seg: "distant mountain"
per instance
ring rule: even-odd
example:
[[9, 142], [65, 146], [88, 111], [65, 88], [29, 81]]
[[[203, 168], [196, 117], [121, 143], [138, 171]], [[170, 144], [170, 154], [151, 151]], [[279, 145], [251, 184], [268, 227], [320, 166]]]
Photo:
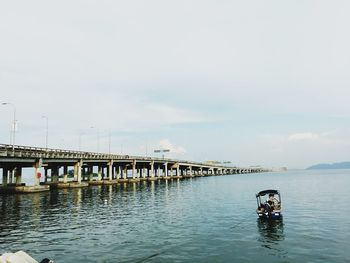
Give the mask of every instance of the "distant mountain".
[[325, 164], [319, 164], [308, 167], [307, 170], [322, 169], [350, 169], [350, 162], [339, 162], [341, 163]]

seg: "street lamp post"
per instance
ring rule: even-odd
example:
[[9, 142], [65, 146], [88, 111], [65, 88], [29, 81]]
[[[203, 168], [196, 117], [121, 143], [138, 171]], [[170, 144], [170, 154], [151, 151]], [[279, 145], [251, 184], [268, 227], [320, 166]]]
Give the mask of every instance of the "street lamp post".
[[79, 135], [79, 144], [78, 148], [79, 146], [79, 151], [81, 151], [82, 141], [82, 135], [86, 134], [84, 132], [80, 132]]
[[109, 128], [108, 135], [108, 142], [109, 156], [111, 153], [111, 132]]
[[100, 134], [99, 130], [100, 129], [93, 126], [89, 127], [92, 129], [96, 128], [97, 130], [97, 154], [99, 152], [100, 142], [99, 143], [100, 138], [98, 137], [100, 137], [99, 132]]
[[46, 152], [48, 149], [48, 116], [43, 116], [41, 117], [46, 119]]
[[14, 104], [6, 102], [5, 102], [1, 104], [4, 105], [11, 105], [13, 108], [13, 126], [11, 132], [12, 130], [11, 142], [12, 140], [12, 151], [14, 155], [14, 148], [15, 140], [16, 124], [16, 108]]

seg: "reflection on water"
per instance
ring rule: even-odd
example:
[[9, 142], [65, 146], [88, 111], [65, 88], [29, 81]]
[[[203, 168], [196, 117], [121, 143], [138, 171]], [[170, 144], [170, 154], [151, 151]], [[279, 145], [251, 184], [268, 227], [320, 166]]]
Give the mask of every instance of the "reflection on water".
[[259, 235], [258, 241], [261, 242], [261, 246], [268, 249], [270, 252], [274, 252], [276, 253], [271, 253], [281, 256], [286, 255], [286, 252], [282, 249], [281, 242], [285, 240], [283, 219], [279, 220], [269, 220], [261, 218], [257, 218], [257, 225], [260, 236]]
[[[350, 237], [350, 207], [343, 206], [340, 214], [339, 208], [331, 205], [329, 196], [344, 203], [349, 197], [348, 187], [350, 180], [348, 175], [323, 174], [324, 178], [302, 173], [298, 176], [292, 173], [281, 176], [277, 174], [242, 175], [196, 178], [188, 180], [178, 180], [142, 182], [133, 184], [104, 185], [75, 189], [62, 189], [45, 193], [22, 195], [0, 195], [0, 254], [11, 251], [24, 250], [36, 258], [51, 258], [58, 262], [72, 262], [72, 254], [75, 263], [118, 262], [162, 262], [310, 262], [310, 256], [314, 262], [332, 262], [339, 263], [348, 262], [349, 254], [348, 250]], [[285, 197], [284, 204], [288, 211], [296, 211], [285, 215], [284, 221], [273, 221], [255, 220], [251, 213], [256, 207], [252, 185], [258, 185], [262, 188], [268, 188], [271, 181], [281, 180], [275, 188], [280, 188]], [[317, 190], [310, 191], [310, 181], [317, 184]], [[324, 211], [325, 203], [329, 209], [326, 217]], [[300, 199], [300, 192], [307, 198]]]

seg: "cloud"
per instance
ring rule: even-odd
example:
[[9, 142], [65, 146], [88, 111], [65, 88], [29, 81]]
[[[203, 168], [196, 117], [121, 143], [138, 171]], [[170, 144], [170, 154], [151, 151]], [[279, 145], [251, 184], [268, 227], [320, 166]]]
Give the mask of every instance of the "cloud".
[[322, 137], [318, 134], [309, 132], [305, 132], [303, 133], [295, 133], [288, 136], [287, 141], [293, 142], [302, 141], [314, 141], [319, 139]]

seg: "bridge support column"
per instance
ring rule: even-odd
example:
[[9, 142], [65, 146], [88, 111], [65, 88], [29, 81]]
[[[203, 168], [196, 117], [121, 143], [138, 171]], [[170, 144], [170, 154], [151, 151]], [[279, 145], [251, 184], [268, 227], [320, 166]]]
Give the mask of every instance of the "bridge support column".
[[52, 167], [51, 170], [51, 182], [57, 183], [58, 181], [59, 171], [59, 167], [55, 166], [56, 167]]
[[136, 160], [133, 160], [132, 167], [132, 179], [135, 179], [136, 175]]
[[128, 170], [127, 166], [125, 166], [123, 172], [123, 179], [128, 179]]
[[5, 168], [4, 166], [3, 171], [2, 182], [2, 186], [7, 186], [8, 182], [8, 168]]
[[68, 166], [64, 165], [66, 166], [63, 166], [63, 183], [65, 183], [66, 184], [68, 180]]
[[168, 177], [168, 164], [166, 161], [164, 164], [164, 177]]
[[98, 165], [98, 176], [97, 180], [100, 181], [102, 180], [102, 166], [100, 165]]
[[121, 176], [121, 166], [117, 166], [117, 170], [116, 179], [119, 180]]
[[42, 160], [40, 160], [34, 164], [34, 173], [35, 171], [34, 178], [34, 184], [35, 186], [39, 186], [40, 184], [40, 173], [39, 169], [41, 168], [42, 164]]
[[22, 181], [22, 167], [16, 167], [15, 173], [16, 181], [15, 180], [16, 185], [21, 185]]
[[93, 165], [89, 165], [87, 168], [87, 179], [88, 181], [92, 181], [93, 177]]
[[101, 181], [102, 179], [102, 166], [100, 165], [98, 166], [97, 167], [97, 181]]
[[153, 178], [155, 176], [154, 173], [154, 161], [152, 161], [150, 165], [151, 165], [150, 173], [150, 177]]
[[48, 179], [48, 167], [44, 167], [44, 182], [47, 183]]
[[192, 166], [189, 166], [189, 175], [192, 176], [193, 176], [192, 170]]
[[14, 173], [14, 168], [11, 168], [11, 170], [9, 170], [9, 184], [12, 184], [13, 183]]
[[78, 162], [74, 164], [74, 181], [77, 181], [78, 179], [78, 174], [77, 176], [78, 170], [79, 162]]
[[74, 176], [77, 182], [80, 184], [82, 180], [81, 181], [82, 177], [82, 169], [83, 161], [81, 160], [77, 162], [74, 166]]
[[111, 161], [108, 163], [108, 180], [111, 181], [112, 181], [112, 180], [114, 176], [113, 171], [114, 171], [113, 168], [113, 160], [109, 160]]

